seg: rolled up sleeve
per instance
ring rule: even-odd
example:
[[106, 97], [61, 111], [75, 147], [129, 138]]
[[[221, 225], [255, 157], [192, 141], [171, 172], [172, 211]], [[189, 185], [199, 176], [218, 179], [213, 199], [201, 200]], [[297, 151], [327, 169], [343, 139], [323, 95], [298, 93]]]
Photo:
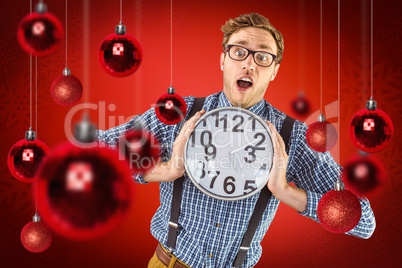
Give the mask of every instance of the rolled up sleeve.
[[[329, 191], [334, 189], [334, 185], [341, 173], [342, 167], [336, 163], [332, 156], [329, 152], [319, 153], [311, 149], [308, 145], [305, 138], [307, 126], [301, 123], [293, 135], [295, 139], [292, 145], [290, 153], [297, 157], [293, 159], [289, 159], [289, 163], [294, 167], [294, 173], [290, 177], [297, 187], [305, 190], [307, 194], [307, 210], [298, 213], [319, 223], [317, 213], [317, 207], [319, 202], [323, 195]], [[374, 215], [369, 202], [366, 198], [359, 198], [362, 210], [361, 218], [358, 224], [350, 231], [345, 234], [367, 239], [373, 234], [376, 224]]]

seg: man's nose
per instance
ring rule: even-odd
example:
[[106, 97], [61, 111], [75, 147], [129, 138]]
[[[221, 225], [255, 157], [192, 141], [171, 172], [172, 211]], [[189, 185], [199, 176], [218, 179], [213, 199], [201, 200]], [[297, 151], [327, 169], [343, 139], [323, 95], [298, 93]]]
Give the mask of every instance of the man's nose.
[[242, 69], [246, 70], [250, 70], [254, 71], [256, 67], [255, 64], [253, 57], [253, 55], [251, 54], [249, 54], [246, 59], [242, 61]]

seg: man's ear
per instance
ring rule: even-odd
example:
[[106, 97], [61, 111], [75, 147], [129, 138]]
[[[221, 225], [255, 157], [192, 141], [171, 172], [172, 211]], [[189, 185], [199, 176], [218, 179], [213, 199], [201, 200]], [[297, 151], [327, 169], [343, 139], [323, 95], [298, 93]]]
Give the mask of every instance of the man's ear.
[[225, 57], [225, 53], [222, 52], [220, 58], [220, 65], [222, 72], [223, 70], [223, 65]]
[[271, 77], [271, 81], [273, 81], [275, 78], [279, 70], [280, 64], [276, 64], [274, 70], [274, 71]]

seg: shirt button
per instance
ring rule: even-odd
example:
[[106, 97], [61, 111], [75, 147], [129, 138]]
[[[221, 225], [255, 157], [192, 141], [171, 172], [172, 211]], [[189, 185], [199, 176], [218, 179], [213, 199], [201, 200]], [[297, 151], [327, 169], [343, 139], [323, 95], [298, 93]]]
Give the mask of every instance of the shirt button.
[[209, 253], [209, 258], [212, 258], [213, 256], [212, 252], [210, 255]]
[[218, 223], [217, 222], [216, 227], [220, 228], [218, 227], [220, 227], [222, 226]]

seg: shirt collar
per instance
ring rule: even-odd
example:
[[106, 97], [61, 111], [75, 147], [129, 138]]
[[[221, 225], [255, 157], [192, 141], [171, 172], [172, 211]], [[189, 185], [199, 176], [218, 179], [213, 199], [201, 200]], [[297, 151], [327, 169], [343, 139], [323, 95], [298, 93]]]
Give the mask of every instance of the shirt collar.
[[[264, 115], [265, 102], [263, 98], [261, 101], [254, 105], [246, 109], [252, 112], [261, 117], [265, 116]], [[218, 106], [217, 108], [227, 107], [231, 107], [233, 106], [230, 102], [225, 95], [223, 91], [222, 91], [219, 97], [218, 102]]]

